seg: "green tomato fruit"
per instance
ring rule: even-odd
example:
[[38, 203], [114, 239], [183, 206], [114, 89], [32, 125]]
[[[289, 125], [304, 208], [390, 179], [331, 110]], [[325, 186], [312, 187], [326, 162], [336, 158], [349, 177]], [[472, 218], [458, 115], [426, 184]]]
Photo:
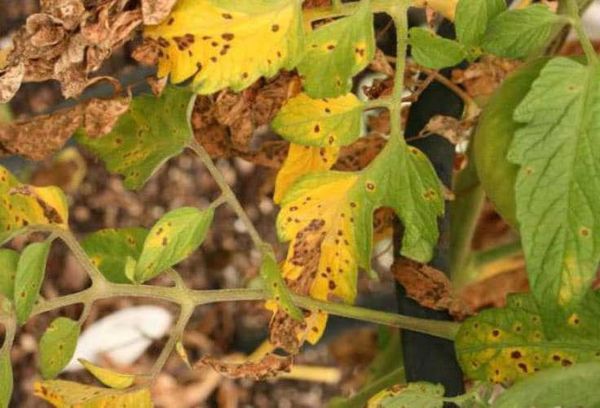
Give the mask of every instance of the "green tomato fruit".
[[527, 94], [536, 78], [549, 59], [545, 58], [527, 63], [508, 76], [502, 84], [491, 97], [485, 107], [479, 121], [473, 140], [474, 161], [482, 187], [500, 215], [513, 227], [517, 227], [515, 191], [515, 184], [519, 167], [507, 160], [507, 154], [515, 132], [523, 125], [513, 120], [513, 112]]

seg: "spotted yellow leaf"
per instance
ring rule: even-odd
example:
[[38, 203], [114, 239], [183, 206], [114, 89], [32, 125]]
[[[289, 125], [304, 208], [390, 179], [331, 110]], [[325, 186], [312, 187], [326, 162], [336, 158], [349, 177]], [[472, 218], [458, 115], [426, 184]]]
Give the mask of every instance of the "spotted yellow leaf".
[[119, 373], [106, 368], [100, 367], [84, 359], [79, 359], [79, 361], [84, 367], [88, 371], [96, 378], [105, 385], [111, 388], [118, 389], [124, 389], [130, 387], [133, 383], [135, 379], [135, 375]]
[[0, 243], [13, 235], [27, 226], [54, 225], [68, 229], [68, 206], [65, 196], [58, 187], [35, 187], [22, 184], [5, 168], [0, 165]]
[[307, 36], [306, 45], [306, 51], [302, 60], [298, 65], [298, 70], [303, 78], [304, 88], [308, 95], [315, 98], [332, 97], [347, 94], [352, 88], [352, 77], [364, 69], [373, 58], [375, 51], [375, 40], [373, 24], [373, 17], [368, 0], [363, 0], [354, 14], [327, 24], [313, 31]]
[[148, 388], [143, 388], [131, 391], [98, 387], [80, 384], [75, 382], [60, 380], [52, 380], [48, 381], [39, 381], [34, 384], [34, 394], [58, 408], [109, 408], [113, 407], [126, 408], [149, 408], [153, 407], [150, 392]]
[[302, 93], [287, 101], [276, 116], [271, 125], [274, 130], [284, 138], [292, 142], [304, 145], [321, 147], [330, 146], [344, 146], [353, 142], [360, 136], [361, 130], [362, 112], [365, 105], [353, 94], [349, 93], [345, 95], [332, 98], [314, 99]]
[[286, 192], [294, 183], [297, 179], [313, 171], [328, 170], [335, 164], [340, 149], [336, 147], [317, 147], [305, 146], [292, 143], [290, 146], [287, 157], [277, 175], [275, 187], [274, 199], [275, 203], [279, 203]]
[[244, 89], [262, 76], [271, 77], [281, 69], [292, 69], [296, 64], [302, 48], [303, 31], [300, 0], [248, 0], [244, 1], [224, 0], [180, 0], [165, 21], [159, 25], [146, 27], [145, 36], [156, 41], [160, 48], [158, 74], [159, 78], [168, 75], [173, 83], [178, 83], [192, 77], [194, 86], [200, 94], [210, 94], [228, 87], [237, 90]]
[[[287, 284], [293, 292], [322, 300], [341, 300], [350, 304], [354, 301], [357, 291], [356, 285], [358, 268], [369, 270], [373, 232], [373, 214], [376, 208], [392, 207], [405, 225], [402, 253], [406, 256], [422, 262], [428, 261], [438, 237], [437, 218], [444, 211], [440, 184], [430, 163], [420, 151], [394, 138], [371, 164], [361, 172], [324, 171], [311, 173], [299, 179], [283, 197], [277, 221], [278, 234], [281, 241], [290, 242], [287, 257], [282, 272]], [[308, 318], [304, 327], [296, 325], [291, 332], [288, 321], [276, 315], [272, 324], [271, 340], [274, 344], [293, 349], [298, 347], [303, 339], [317, 341], [325, 324], [325, 317], [315, 315], [313, 326]]]

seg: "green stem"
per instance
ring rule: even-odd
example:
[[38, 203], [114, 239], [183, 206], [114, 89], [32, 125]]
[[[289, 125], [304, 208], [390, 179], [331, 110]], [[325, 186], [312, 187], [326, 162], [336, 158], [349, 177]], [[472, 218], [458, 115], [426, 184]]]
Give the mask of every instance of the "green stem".
[[598, 56], [596, 53], [592, 43], [586, 34], [583, 27], [579, 13], [579, 7], [576, 0], [566, 0], [566, 4], [567, 12], [570, 18], [584, 52], [590, 65], [596, 65], [600, 63]]

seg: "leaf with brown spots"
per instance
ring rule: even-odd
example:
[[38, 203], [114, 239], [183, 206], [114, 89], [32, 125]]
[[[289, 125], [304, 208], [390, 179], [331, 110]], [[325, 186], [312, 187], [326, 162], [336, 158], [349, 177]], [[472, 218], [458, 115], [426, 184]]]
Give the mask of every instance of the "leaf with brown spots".
[[35, 187], [22, 184], [4, 167], [0, 166], [0, 242], [16, 234], [28, 226], [53, 225], [68, 229], [68, 204], [62, 191], [56, 187]]
[[155, 25], [161, 23], [168, 16], [171, 11], [177, 0], [141, 0], [141, 6], [142, 10], [143, 22], [146, 25]]
[[455, 344], [459, 361], [465, 373], [472, 379], [502, 383], [513, 382], [544, 368], [569, 366], [579, 362], [600, 361], [600, 327], [598, 323], [600, 316], [600, 297], [598, 293], [590, 291], [585, 299], [581, 309], [572, 313], [568, 318], [556, 324], [555, 330], [558, 335], [553, 338], [546, 337], [539, 312], [532, 295], [514, 295], [509, 298], [506, 308], [484, 310], [478, 315], [465, 321], [458, 332]]
[[373, 24], [373, 15], [371, 11], [369, 1], [362, 1], [356, 13], [323, 26], [311, 32], [307, 37], [305, 54], [298, 66], [298, 70], [304, 80], [304, 87], [307, 94], [314, 98], [327, 98], [347, 94], [351, 89], [352, 83], [351, 78], [365, 68], [374, 57], [375, 53], [375, 40]]
[[302, 49], [302, 23], [300, 2], [285, 0], [255, 0], [251, 2], [242, 2], [230, 0], [180, 0], [167, 19], [158, 26], [148, 26], [145, 31], [145, 37], [155, 41], [160, 46], [158, 77], [169, 75], [171, 82], [178, 83], [192, 77], [195, 89], [201, 94], [210, 94], [228, 87], [238, 91], [247, 87], [263, 76], [272, 78], [280, 69], [291, 69], [295, 67]]
[[78, 322], [64, 317], [58, 317], [52, 321], [40, 339], [39, 350], [40, 370], [43, 378], [47, 379], [56, 377], [64, 368], [69, 362], [73, 356], [77, 343], [80, 332], [80, 326]]
[[[438, 237], [437, 218], [444, 211], [440, 184], [431, 165], [422, 153], [398, 140], [393, 138], [376, 159], [361, 172], [343, 172], [335, 171], [313, 172], [301, 178], [284, 196], [281, 203], [282, 209], [278, 216], [277, 227], [280, 240], [291, 242], [283, 269], [284, 279], [293, 292], [322, 300], [340, 299], [350, 304], [355, 300], [358, 268], [369, 269], [370, 264], [373, 230], [373, 212], [379, 207], [392, 207], [405, 224], [405, 234], [403, 244], [403, 254], [421, 262], [428, 261]], [[327, 315], [315, 313], [306, 317], [303, 327], [283, 319], [276, 314], [271, 326], [271, 341], [291, 352], [304, 341], [316, 342], [322, 333]], [[282, 328], [292, 325], [287, 331]]]
[[74, 382], [61, 380], [52, 380], [48, 381], [36, 381], [34, 385], [34, 394], [58, 408], [70, 408], [75, 407], [98, 408], [112, 407], [133, 408], [151, 408], [153, 405], [150, 392], [148, 388], [135, 388], [131, 391], [127, 390], [118, 390], [107, 388], [85, 385]]

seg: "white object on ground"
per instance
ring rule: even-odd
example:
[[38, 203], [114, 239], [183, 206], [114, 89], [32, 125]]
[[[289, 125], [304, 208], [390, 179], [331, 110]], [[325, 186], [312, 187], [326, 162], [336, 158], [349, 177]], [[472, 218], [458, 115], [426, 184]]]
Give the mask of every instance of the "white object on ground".
[[129, 365], [139, 358], [154, 341], [163, 337], [169, 329], [173, 319], [171, 313], [162, 307], [152, 306], [135, 306], [118, 311], [95, 322], [85, 329], [79, 339], [73, 358], [64, 371], [75, 371], [83, 369], [77, 359], [82, 358], [96, 364], [100, 363], [101, 357], [107, 358], [118, 365]]

